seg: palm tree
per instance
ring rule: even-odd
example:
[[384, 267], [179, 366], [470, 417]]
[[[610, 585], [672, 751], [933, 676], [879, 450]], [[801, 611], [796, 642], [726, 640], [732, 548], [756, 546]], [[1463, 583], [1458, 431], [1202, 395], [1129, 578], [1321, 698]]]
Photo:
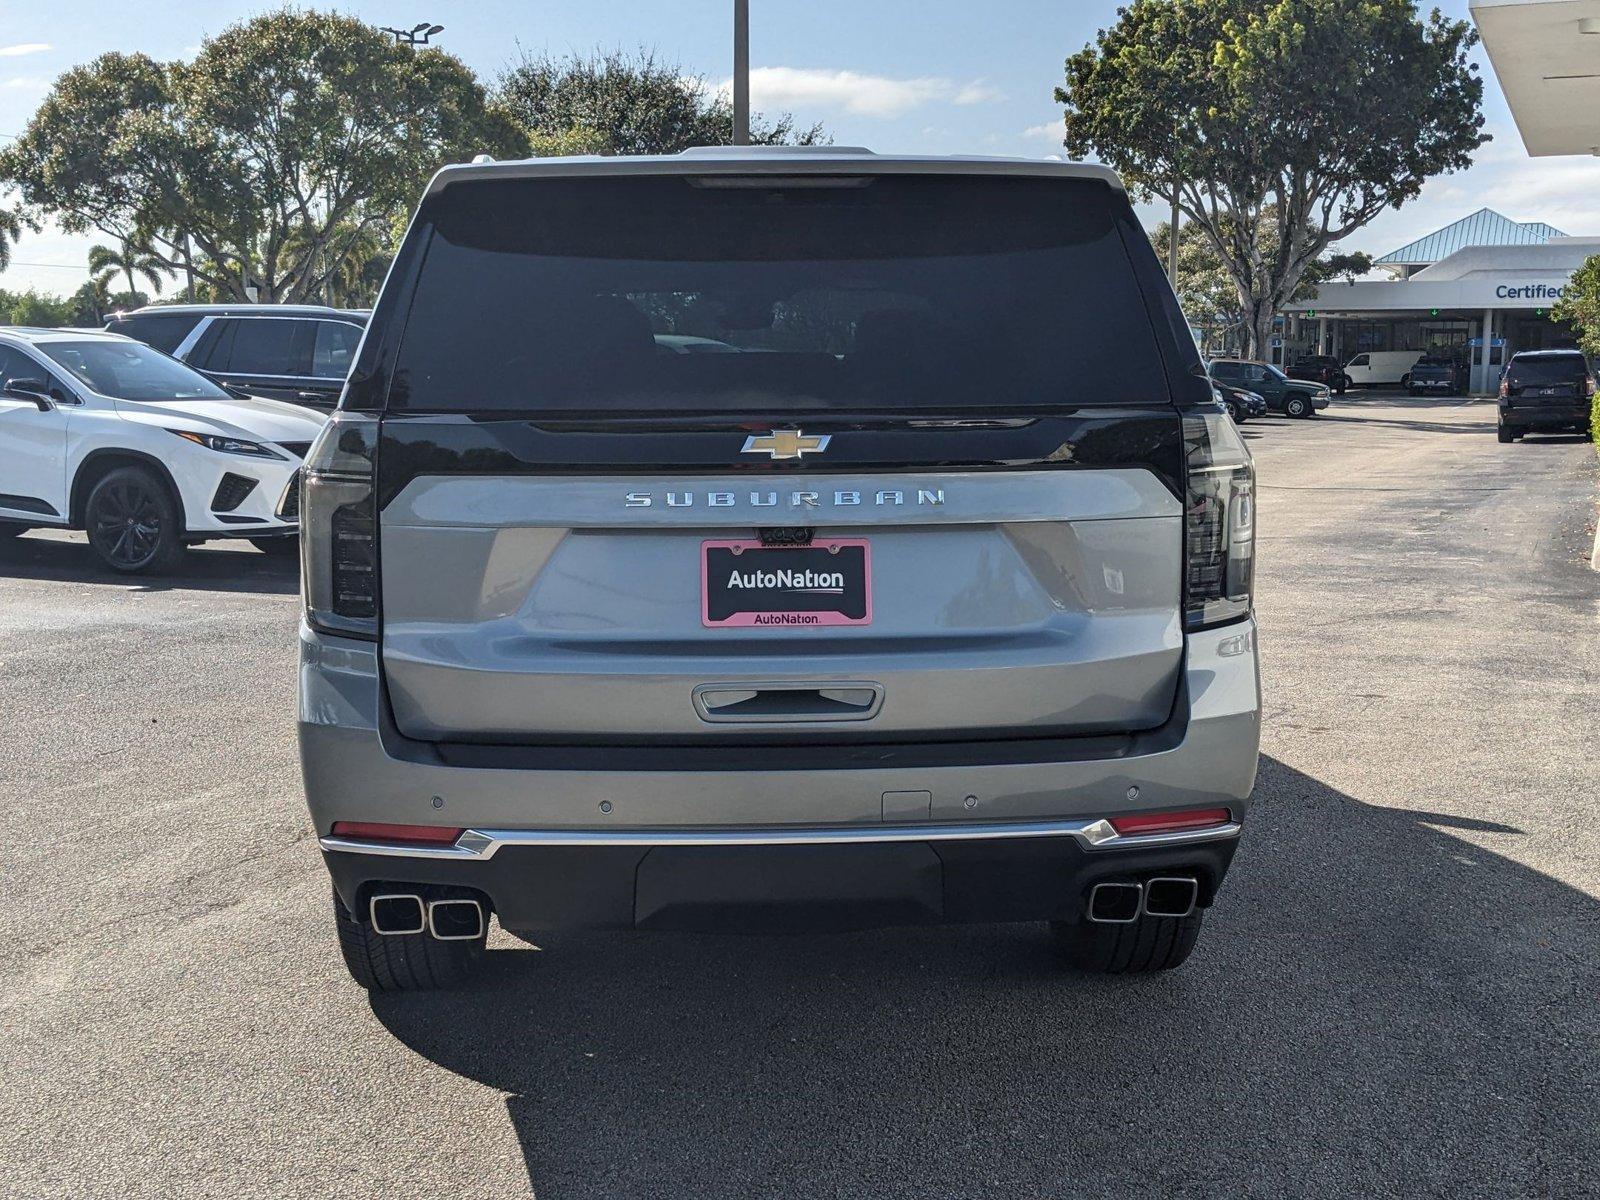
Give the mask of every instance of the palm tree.
[[6, 270], [11, 262], [11, 251], [13, 246], [19, 239], [22, 231], [23, 223], [19, 214], [13, 211], [0, 209], [0, 271]]
[[91, 247], [88, 258], [89, 271], [97, 280], [108, 284], [111, 277], [120, 272], [126, 276], [130, 294], [136, 291], [135, 275], [143, 276], [156, 294], [160, 294], [163, 282], [160, 262], [147, 248], [137, 247], [123, 239], [120, 249], [101, 245]]

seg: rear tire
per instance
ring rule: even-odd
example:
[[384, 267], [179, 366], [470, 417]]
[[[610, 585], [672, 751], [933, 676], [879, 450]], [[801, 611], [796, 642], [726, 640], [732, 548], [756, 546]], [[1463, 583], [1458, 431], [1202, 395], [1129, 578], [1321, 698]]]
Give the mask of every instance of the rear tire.
[[1513, 442], [1515, 437], [1514, 432], [1506, 426], [1502, 424], [1497, 426], [1497, 441], [1502, 444], [1508, 444]]
[[164, 481], [144, 466], [124, 466], [111, 470], [92, 487], [84, 507], [84, 526], [88, 534], [90, 546], [102, 564], [119, 574], [134, 574], [171, 569], [184, 552], [180, 510]]
[[0, 541], [17, 538], [28, 531], [31, 527], [24, 525], [7, 522], [0, 522]]
[[1203, 911], [1197, 908], [1187, 917], [1177, 918], [1144, 916], [1130, 924], [1051, 922], [1051, 933], [1059, 955], [1067, 965], [1086, 971], [1108, 974], [1146, 973], [1173, 969], [1185, 963], [1195, 945], [1202, 925]]
[[459, 986], [480, 967], [484, 956], [485, 936], [473, 941], [440, 941], [426, 934], [383, 935], [374, 931], [369, 923], [352, 915], [335, 892], [333, 899], [335, 921], [341, 952], [347, 969], [356, 983], [369, 991], [391, 992], [437, 990]]

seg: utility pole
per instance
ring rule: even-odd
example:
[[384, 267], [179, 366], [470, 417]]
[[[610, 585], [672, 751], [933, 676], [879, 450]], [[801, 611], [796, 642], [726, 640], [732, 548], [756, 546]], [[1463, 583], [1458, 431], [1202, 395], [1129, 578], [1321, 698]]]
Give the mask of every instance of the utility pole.
[[748, 0], [734, 0], [734, 69], [732, 87], [733, 121], [732, 140], [733, 145], [748, 145], [750, 140], [749, 75], [749, 19]]

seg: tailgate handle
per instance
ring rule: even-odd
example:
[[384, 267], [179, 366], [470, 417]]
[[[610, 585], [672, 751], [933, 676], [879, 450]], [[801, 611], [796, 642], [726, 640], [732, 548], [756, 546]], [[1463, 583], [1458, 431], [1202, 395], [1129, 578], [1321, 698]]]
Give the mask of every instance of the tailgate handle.
[[784, 682], [702, 684], [694, 687], [693, 700], [698, 715], [707, 722], [811, 722], [867, 720], [876, 715], [882, 703], [883, 687], [871, 682]]

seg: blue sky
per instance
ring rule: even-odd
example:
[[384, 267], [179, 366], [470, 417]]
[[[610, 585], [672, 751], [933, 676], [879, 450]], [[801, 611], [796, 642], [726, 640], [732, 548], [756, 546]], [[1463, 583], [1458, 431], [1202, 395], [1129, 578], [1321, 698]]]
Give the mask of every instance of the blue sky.
[[[803, 122], [821, 120], [838, 143], [862, 144], [881, 151], [1045, 155], [1060, 153], [1059, 110], [1051, 98], [1065, 58], [1116, 18], [1113, 0], [752, 0], [752, 92], [757, 109], [791, 111]], [[386, 0], [333, 6], [376, 24], [410, 26], [425, 18], [447, 26], [438, 41], [488, 78], [526, 52], [648, 47], [717, 83], [727, 78], [730, 56], [730, 0], [619, 3], [612, 0], [477, 0], [471, 3]], [[0, 134], [16, 135], [60, 72], [110, 49], [138, 49], [159, 58], [190, 57], [205, 36], [272, 6], [215, 0], [143, 3], [0, 1]], [[1545, 220], [1570, 233], [1600, 233], [1600, 164], [1591, 158], [1529, 160], [1481, 48], [1475, 55], [1486, 80], [1485, 114], [1496, 141], [1482, 150], [1472, 170], [1432, 181], [1417, 201], [1383, 215], [1344, 246], [1379, 254], [1487, 204], [1518, 220]], [[71, 292], [86, 278], [85, 255], [90, 241], [49, 230], [21, 241], [0, 288]], [[1466, 0], [1452, 0], [1441, 7], [1458, 17], [1466, 16]]]

